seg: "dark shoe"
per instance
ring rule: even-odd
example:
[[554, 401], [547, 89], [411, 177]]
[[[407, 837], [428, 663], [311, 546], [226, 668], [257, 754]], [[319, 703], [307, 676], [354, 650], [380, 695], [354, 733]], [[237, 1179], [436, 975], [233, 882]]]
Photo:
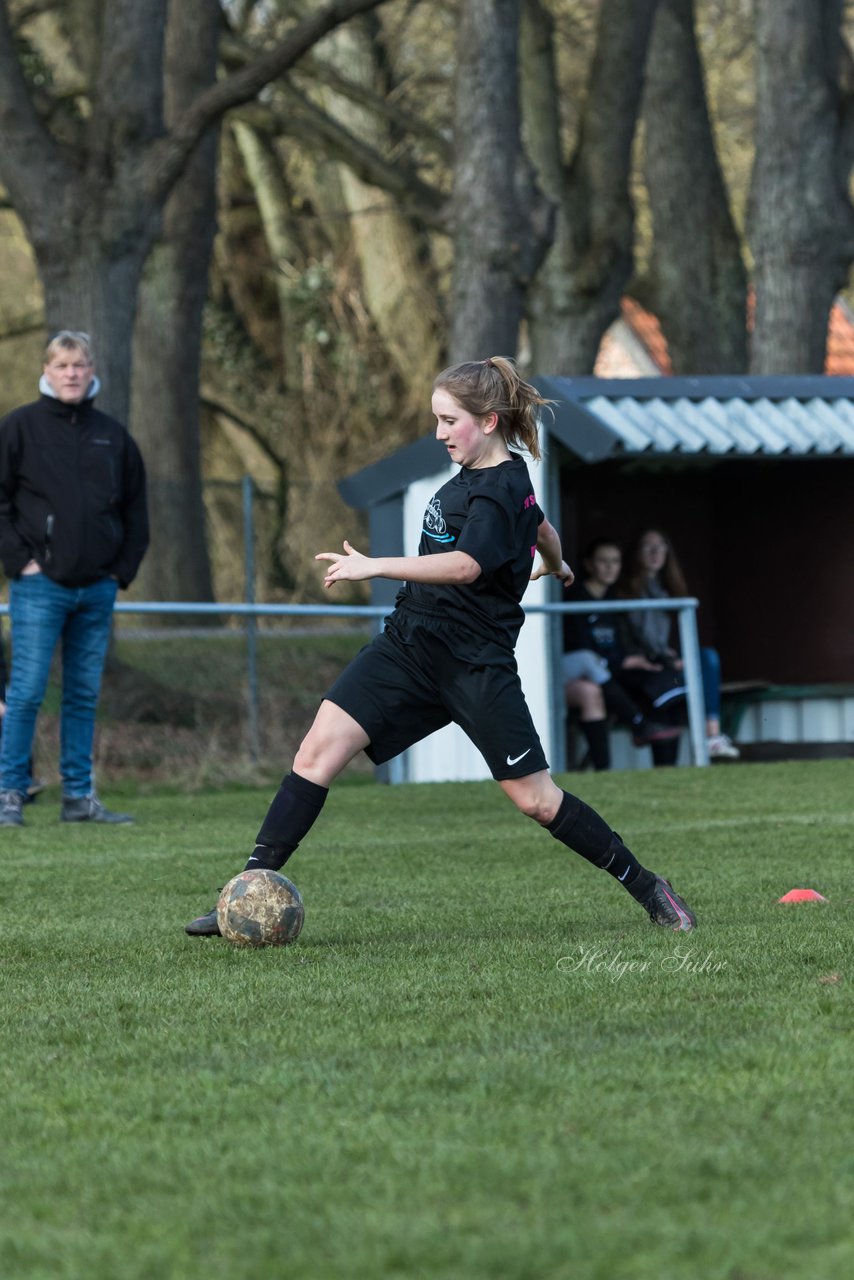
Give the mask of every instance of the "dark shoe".
[[668, 741], [679, 737], [682, 731], [678, 726], [667, 726], [651, 722], [645, 722], [633, 732], [633, 739], [634, 745], [639, 747], [656, 742]]
[[63, 797], [60, 820], [64, 822], [93, 822], [109, 824], [129, 824], [134, 822], [133, 817], [127, 814], [112, 812], [105, 807], [94, 793], [84, 797]]
[[218, 925], [217, 916], [217, 910], [215, 906], [211, 911], [195, 919], [185, 926], [185, 932], [192, 936], [222, 936]]
[[696, 917], [684, 901], [676, 894], [668, 880], [656, 875], [655, 879], [656, 883], [652, 896], [642, 904], [647, 912], [653, 924], [676, 931], [692, 931], [696, 925]]
[[23, 826], [22, 806], [24, 802], [24, 796], [20, 792], [13, 790], [0, 791], [0, 826]]

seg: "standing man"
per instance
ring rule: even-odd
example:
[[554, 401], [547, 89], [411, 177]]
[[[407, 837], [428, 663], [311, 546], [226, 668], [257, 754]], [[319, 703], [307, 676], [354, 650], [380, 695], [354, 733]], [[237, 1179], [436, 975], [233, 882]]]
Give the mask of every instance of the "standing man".
[[47, 344], [39, 400], [9, 413], [0, 423], [0, 558], [10, 583], [9, 604], [12, 639], [12, 674], [7, 693], [0, 759], [0, 826], [21, 826], [36, 719], [46, 690], [53, 653], [60, 640], [62, 653], [61, 766], [63, 789], [61, 821], [127, 823], [132, 817], [108, 811], [93, 792], [92, 753], [96, 710], [117, 590], [131, 584], [149, 542], [144, 466], [136, 443], [120, 423], [93, 407], [99, 387], [90, 339], [87, 334], [63, 329]]

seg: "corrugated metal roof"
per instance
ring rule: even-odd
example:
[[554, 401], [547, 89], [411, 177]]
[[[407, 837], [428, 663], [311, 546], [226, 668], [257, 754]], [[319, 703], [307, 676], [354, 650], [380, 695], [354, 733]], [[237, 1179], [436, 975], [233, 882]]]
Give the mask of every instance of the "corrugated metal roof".
[[740, 399], [725, 401], [707, 399], [702, 401], [622, 398], [616, 399], [596, 396], [576, 402], [615, 434], [617, 447], [624, 452], [686, 453], [795, 454], [854, 454], [854, 409], [848, 400], [829, 401], [788, 399], [778, 402], [762, 399], [750, 402]]
[[854, 456], [854, 378], [820, 378], [734, 379], [654, 379], [620, 380], [544, 378], [535, 380], [542, 391], [554, 401], [555, 429], [563, 443], [579, 456], [592, 462], [616, 454], [705, 454], [717, 456]]
[[[655, 455], [734, 457], [815, 457], [854, 456], [854, 376], [823, 376], [648, 377], [627, 379], [541, 377], [532, 378], [541, 393], [552, 402], [554, 418], [546, 418], [545, 430], [580, 459], [593, 463], [612, 456]], [[447, 466], [447, 453], [431, 434], [341, 481], [338, 488], [348, 503], [366, 509], [394, 499], [420, 477], [437, 473]]]

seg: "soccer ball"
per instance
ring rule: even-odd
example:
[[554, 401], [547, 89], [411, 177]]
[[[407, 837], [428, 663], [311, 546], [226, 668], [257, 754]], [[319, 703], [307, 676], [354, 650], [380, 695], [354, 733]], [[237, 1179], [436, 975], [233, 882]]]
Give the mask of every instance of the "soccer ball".
[[217, 920], [222, 936], [237, 945], [248, 947], [281, 946], [292, 942], [300, 933], [304, 919], [304, 905], [296, 886], [279, 873], [268, 869], [249, 869], [235, 876], [222, 890], [217, 905]]

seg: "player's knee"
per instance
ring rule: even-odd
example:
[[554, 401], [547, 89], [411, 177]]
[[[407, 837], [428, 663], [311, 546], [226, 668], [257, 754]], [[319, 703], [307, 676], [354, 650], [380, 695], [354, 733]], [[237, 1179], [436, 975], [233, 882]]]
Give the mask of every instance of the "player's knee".
[[524, 815], [541, 825], [545, 825], [551, 818], [546, 816], [544, 807], [540, 801], [536, 800], [530, 800], [519, 804], [519, 808]]
[[544, 795], [539, 791], [528, 791], [522, 790], [510, 796], [521, 813], [541, 825], [547, 825], [552, 821], [556, 810], [551, 798]]
[[328, 786], [346, 761], [342, 760], [338, 745], [324, 736], [310, 732], [300, 745], [294, 758], [292, 767], [294, 772], [302, 777], [321, 785]]
[[311, 743], [304, 741], [297, 750], [292, 765], [293, 771], [303, 777], [311, 777], [321, 762], [321, 756]]

